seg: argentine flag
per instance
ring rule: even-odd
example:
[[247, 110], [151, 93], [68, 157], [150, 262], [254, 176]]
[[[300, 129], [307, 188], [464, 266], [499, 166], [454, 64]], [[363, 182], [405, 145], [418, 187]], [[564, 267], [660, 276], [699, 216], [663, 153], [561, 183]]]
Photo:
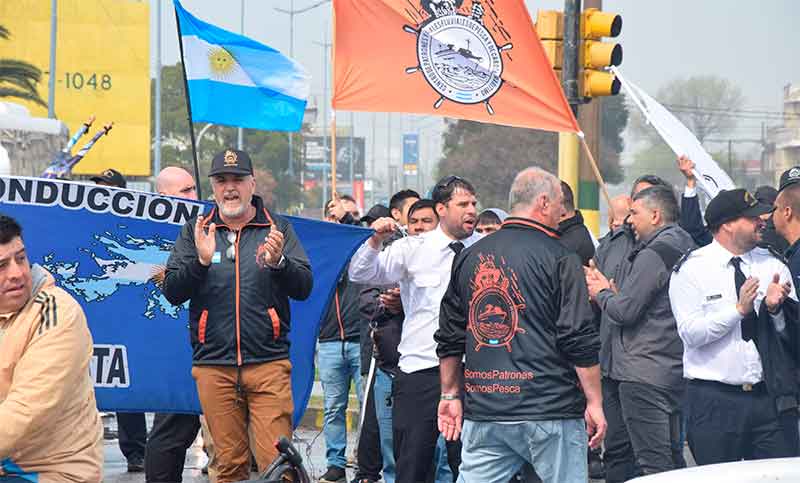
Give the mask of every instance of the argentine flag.
[[184, 9], [178, 0], [174, 0], [182, 45], [193, 121], [265, 130], [296, 131], [300, 129], [310, 88], [310, 77], [301, 65], [272, 48], [241, 35], [230, 32], [200, 20]]

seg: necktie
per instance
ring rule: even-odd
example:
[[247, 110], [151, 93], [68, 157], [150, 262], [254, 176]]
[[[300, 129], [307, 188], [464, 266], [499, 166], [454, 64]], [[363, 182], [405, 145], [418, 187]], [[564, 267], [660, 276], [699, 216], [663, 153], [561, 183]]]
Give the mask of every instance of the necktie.
[[457, 255], [464, 249], [464, 244], [460, 241], [454, 241], [449, 244], [449, 248]]
[[[755, 330], [755, 316], [752, 312], [742, 319], [741, 324], [742, 340], [748, 341], [753, 338]], [[729, 262], [734, 266], [735, 274], [735, 281], [736, 297], [738, 302], [740, 290], [746, 279], [744, 274], [741, 269], [741, 258], [737, 257], [733, 257]]]

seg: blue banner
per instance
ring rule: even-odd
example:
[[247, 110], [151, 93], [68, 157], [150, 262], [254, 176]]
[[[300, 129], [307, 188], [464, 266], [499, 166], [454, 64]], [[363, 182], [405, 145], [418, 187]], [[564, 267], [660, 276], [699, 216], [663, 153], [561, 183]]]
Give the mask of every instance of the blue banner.
[[[104, 186], [43, 179], [0, 177], [0, 212], [16, 219], [23, 228], [23, 237], [31, 262], [40, 264], [54, 275], [57, 284], [71, 294], [84, 308], [94, 340], [94, 355], [91, 369], [99, 409], [106, 411], [167, 412], [199, 413], [200, 407], [192, 376], [187, 307], [176, 307], [168, 303], [151, 279], [154, 272], [166, 263], [170, 249], [186, 221], [209, 207], [197, 202]], [[288, 216], [310, 259], [314, 278], [314, 288], [308, 300], [291, 304], [292, 317], [290, 337], [295, 426], [303, 415], [313, 386], [315, 345], [320, 322], [337, 280], [353, 252], [371, 234], [370, 230]]]

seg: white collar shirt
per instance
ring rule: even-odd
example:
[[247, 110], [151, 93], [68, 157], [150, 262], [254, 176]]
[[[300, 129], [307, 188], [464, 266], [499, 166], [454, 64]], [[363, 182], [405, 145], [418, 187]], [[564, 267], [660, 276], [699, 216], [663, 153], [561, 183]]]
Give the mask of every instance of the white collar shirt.
[[[403, 309], [405, 314], [398, 350], [400, 354], [399, 367], [405, 374], [439, 366], [434, 335], [439, 326], [439, 314], [441, 301], [449, 283], [455, 252], [449, 247], [454, 241], [439, 227], [432, 231], [398, 240], [382, 251], [373, 248], [366, 241], [354, 255], [349, 266], [349, 280], [358, 283], [380, 285], [399, 284]], [[467, 248], [481, 238], [480, 234], [474, 233], [469, 237], [459, 241]]]
[[[742, 340], [741, 324], [742, 318], [737, 309], [738, 295], [735, 289], [735, 270], [730, 260], [735, 256], [715, 240], [711, 244], [695, 250], [670, 279], [669, 296], [679, 335], [684, 345], [684, 378], [715, 381], [735, 385], [759, 383], [763, 378], [762, 364], [754, 342]], [[740, 256], [741, 269], [746, 277], [758, 277], [759, 286], [754, 304], [757, 313], [767, 289], [775, 274], [779, 274], [781, 283], [791, 280], [791, 274], [785, 264], [765, 249], [756, 248]], [[784, 323], [782, 313], [777, 317], [773, 316], [772, 320], [778, 330], [782, 331]], [[797, 300], [794, 286], [790, 294], [791, 299]]]

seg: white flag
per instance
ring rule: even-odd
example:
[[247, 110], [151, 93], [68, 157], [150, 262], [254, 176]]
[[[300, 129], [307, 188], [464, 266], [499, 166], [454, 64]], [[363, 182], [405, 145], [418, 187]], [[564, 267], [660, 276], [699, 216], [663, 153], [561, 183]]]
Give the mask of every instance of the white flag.
[[663, 106], [631, 82], [623, 78], [618, 68], [611, 67], [612, 71], [620, 81], [625, 92], [639, 108], [649, 124], [653, 126], [662, 138], [677, 156], [687, 156], [695, 163], [695, 175], [699, 187], [709, 198], [713, 198], [721, 190], [736, 189], [733, 181], [723, 169], [717, 164], [690, 130]]

